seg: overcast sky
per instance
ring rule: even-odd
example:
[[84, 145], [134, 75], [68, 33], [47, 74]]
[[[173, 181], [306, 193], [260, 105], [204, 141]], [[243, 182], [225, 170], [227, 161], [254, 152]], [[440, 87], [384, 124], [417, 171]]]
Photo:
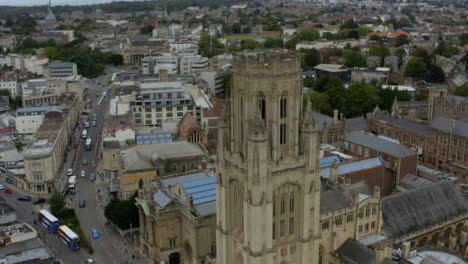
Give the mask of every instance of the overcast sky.
[[[40, 5], [44, 5], [48, 4], [49, 0], [0, 0], [0, 6], [4, 5], [9, 6], [27, 6]], [[117, 0], [52, 0], [52, 6], [57, 5], [84, 5], [93, 4], [106, 3], [115, 1]], [[118, 0], [121, 1], [135, 1], [133, 0]]]

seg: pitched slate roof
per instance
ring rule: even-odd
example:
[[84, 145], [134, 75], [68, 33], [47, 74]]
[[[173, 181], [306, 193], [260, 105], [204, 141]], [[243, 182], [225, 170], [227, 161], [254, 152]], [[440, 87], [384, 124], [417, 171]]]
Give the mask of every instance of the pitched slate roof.
[[376, 258], [374, 250], [365, 246], [365, 245], [354, 239], [349, 238], [336, 250], [342, 263], [351, 264], [357, 264], [355, 263], [364, 264], [376, 264]]
[[369, 130], [369, 126], [367, 120], [363, 117], [359, 117], [347, 119], [345, 121], [345, 128], [347, 132], [354, 131], [365, 131]]
[[381, 138], [369, 133], [358, 131], [354, 131], [346, 134], [346, 141], [348, 141], [376, 150], [376, 151], [390, 155], [394, 157], [406, 157], [416, 155], [416, 152], [411, 149], [407, 147], [391, 141]]
[[[447, 133], [450, 133], [450, 124], [451, 120], [450, 119], [445, 117], [438, 116], [436, 117], [435, 117], [431, 123], [431, 127], [443, 131]], [[455, 127], [454, 134], [459, 136], [468, 137], [468, 122], [461, 121], [459, 120], [455, 120]]]
[[346, 186], [346, 190], [338, 189], [326, 190], [322, 190], [320, 194], [321, 196], [320, 213], [325, 213], [340, 210], [349, 207], [353, 205], [355, 200], [354, 199], [353, 194], [362, 194], [362, 197], [371, 195], [369, 188], [365, 182], [362, 181], [357, 183]]
[[333, 123], [333, 118], [329, 116], [316, 112], [311, 112], [311, 117], [316, 121], [318, 129], [321, 130], [323, 129], [325, 125], [328, 127], [332, 125]]
[[[374, 157], [376, 158], [371, 158], [362, 160], [339, 164], [338, 169], [338, 175], [342, 175], [360, 171], [369, 169], [379, 167], [384, 165], [384, 161], [379, 157]], [[328, 168], [324, 168], [319, 170], [320, 177], [328, 179], [330, 177], [331, 169], [329, 166]]]
[[424, 123], [397, 118], [389, 116], [379, 116], [373, 118], [381, 121], [392, 124], [409, 129], [417, 131], [424, 133], [428, 133], [430, 131], [431, 127], [428, 125]]
[[416, 189], [388, 196], [382, 199], [382, 208], [384, 224], [383, 229], [385, 235], [390, 238], [400, 236], [447, 221], [461, 215], [468, 213], [468, 201], [461, 195], [459, 190], [449, 181], [443, 181], [432, 184]]

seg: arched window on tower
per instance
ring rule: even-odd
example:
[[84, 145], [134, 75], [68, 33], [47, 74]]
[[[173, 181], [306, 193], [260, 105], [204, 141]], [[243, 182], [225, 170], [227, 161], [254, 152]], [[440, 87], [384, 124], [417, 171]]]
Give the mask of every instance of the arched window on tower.
[[280, 118], [286, 118], [287, 116], [287, 91], [283, 92], [280, 101]]
[[281, 96], [280, 103], [280, 145], [282, 145], [286, 144], [287, 140], [287, 120], [285, 119], [287, 116], [287, 93], [288, 92], [284, 91]]
[[260, 112], [260, 113], [262, 120], [265, 120], [266, 118], [266, 99], [264, 94], [262, 93], [264, 92], [260, 92], [258, 96], [258, 104]]

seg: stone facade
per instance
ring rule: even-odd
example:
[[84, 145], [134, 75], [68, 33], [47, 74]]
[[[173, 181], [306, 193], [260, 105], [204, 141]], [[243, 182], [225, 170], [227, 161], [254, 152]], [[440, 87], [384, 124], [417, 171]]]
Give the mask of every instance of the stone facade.
[[438, 90], [434, 89], [430, 91], [429, 98], [428, 116], [428, 120], [431, 121], [437, 116], [441, 116], [454, 119], [461, 120], [468, 120], [468, 99], [464, 97], [449, 95], [446, 90]]
[[72, 92], [68, 94], [63, 94], [60, 99], [62, 103], [60, 110], [54, 110], [45, 114], [44, 121], [36, 133], [34, 142], [26, 148], [24, 153], [25, 173], [26, 186], [21, 186], [26, 190], [35, 194], [42, 195], [49, 195], [55, 187], [56, 179], [63, 163], [66, 157], [67, 148], [74, 128], [79, 118], [79, 110], [80, 106], [78, 96]]
[[468, 133], [466, 133], [468, 126], [467, 122], [441, 117], [437, 117], [430, 123], [425, 123], [406, 120], [380, 114], [376, 115], [369, 115], [370, 130], [374, 133], [397, 139], [401, 143], [416, 150], [420, 156], [420, 161], [426, 166], [447, 172], [452, 173], [464, 182], [468, 182]]
[[[279, 53], [260, 52], [251, 54], [247, 53], [234, 61], [233, 85], [232, 92], [224, 116], [219, 122], [218, 132], [217, 197], [217, 263], [224, 264], [233, 263], [319, 263], [319, 258], [326, 264], [333, 252], [347, 236], [356, 238], [365, 234], [379, 233], [379, 226], [375, 224], [361, 233], [355, 228], [359, 228], [356, 211], [370, 204], [378, 204], [379, 198], [358, 200], [351, 195], [345, 188], [333, 190], [334, 193], [322, 192], [318, 163], [319, 128], [313, 116], [310, 103], [303, 115], [302, 102], [302, 86], [300, 76], [300, 62], [289, 54]], [[334, 195], [345, 197], [336, 204], [327, 199], [321, 204], [321, 196]], [[345, 219], [348, 211], [352, 216], [349, 222]], [[375, 206], [375, 217], [379, 214], [378, 206]]]

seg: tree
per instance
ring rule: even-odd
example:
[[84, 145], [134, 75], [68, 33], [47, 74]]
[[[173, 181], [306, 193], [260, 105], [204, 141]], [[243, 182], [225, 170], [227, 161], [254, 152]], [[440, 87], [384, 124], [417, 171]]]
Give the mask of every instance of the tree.
[[283, 40], [279, 38], [269, 37], [267, 37], [263, 44], [265, 48], [279, 48], [283, 47]]
[[367, 67], [367, 60], [365, 56], [360, 52], [351, 49], [347, 49], [343, 51], [343, 55], [345, 59], [345, 66], [348, 67]]
[[246, 49], [253, 50], [251, 49], [256, 49], [260, 48], [260, 44], [255, 40], [251, 39], [247, 39], [242, 42], [241, 47], [243, 50]]
[[310, 100], [312, 107], [314, 110], [323, 114], [327, 114], [328, 115], [332, 113], [331, 107], [329, 102], [329, 98], [327, 94], [314, 91], [310, 93], [305, 95], [308, 100]]
[[464, 85], [464, 86], [457, 87], [455, 90], [454, 94], [458, 96], [461, 96], [468, 97], [468, 85]]
[[106, 218], [113, 222], [115, 224], [121, 229], [128, 229], [131, 227], [139, 227], [139, 216], [138, 209], [135, 204], [136, 200], [134, 199], [138, 196], [136, 192], [129, 200], [124, 200], [114, 199], [109, 202], [105, 209], [105, 214]]
[[343, 110], [343, 105], [345, 97], [346, 91], [343, 84], [342, 80], [335, 76], [332, 76], [328, 81], [325, 87], [325, 92], [328, 96], [329, 98], [329, 102], [332, 109], [338, 109], [341, 113]]
[[154, 28], [154, 26], [150, 25], [146, 25], [148, 26], [142, 26], [144, 27], [140, 28], [140, 33], [144, 35], [151, 35]]
[[425, 79], [427, 82], [438, 83], [443, 83], [445, 79], [445, 74], [443, 70], [438, 66], [434, 64], [430, 64], [427, 68], [428, 68], [427, 73], [427, 75]]
[[306, 76], [303, 81], [303, 86], [314, 90], [316, 89], [316, 85], [317, 85], [315, 78], [311, 76]]
[[311, 68], [321, 63], [321, 55], [319, 51], [315, 49], [309, 49], [311, 50], [307, 50], [304, 57], [304, 67], [307, 68]]
[[346, 92], [345, 106], [342, 112], [344, 112], [346, 117], [353, 117], [360, 116], [363, 114], [371, 112], [380, 101], [379, 94], [379, 90], [372, 85], [364, 82], [355, 82], [350, 85]]
[[59, 192], [58, 190], [54, 190], [50, 199], [49, 200], [50, 208], [51, 212], [53, 215], [57, 215], [61, 214], [65, 207], [65, 201], [63, 197]]
[[404, 57], [406, 56], [406, 52], [403, 48], [399, 48], [394, 51], [394, 55], [398, 57], [398, 69], [400, 69], [402, 65]]
[[202, 34], [200, 39], [199, 42], [199, 50], [201, 55], [207, 57], [212, 57], [219, 54], [223, 52], [224, 46], [220, 43], [216, 37], [208, 35], [209, 34]]
[[408, 27], [412, 25], [411, 20], [407, 19], [409, 18], [403, 17], [399, 19], [397, 23], [397, 27], [399, 28]]
[[398, 47], [399, 47], [408, 43], [409, 43], [409, 38], [405, 35], [399, 35], [395, 40], [395, 46]]
[[442, 56], [449, 58], [453, 56], [458, 54], [459, 52], [458, 48], [456, 46], [452, 45], [445, 45], [443, 48]]
[[341, 29], [352, 29], [357, 28], [360, 26], [352, 19], [348, 19], [350, 20], [346, 20], [341, 27]]
[[409, 61], [406, 68], [406, 75], [413, 78], [423, 79], [426, 76], [427, 72], [427, 66], [422, 57], [414, 57], [409, 60]]
[[232, 25], [232, 33], [236, 34], [240, 34], [241, 32], [241, 27], [239, 23], [236, 23]]
[[381, 66], [385, 65], [384, 64], [384, 61], [386, 56], [390, 55], [390, 51], [388, 48], [381, 44], [374, 44], [376, 45], [372, 45], [369, 49], [369, 55], [373, 56], [377, 56], [381, 58]]

